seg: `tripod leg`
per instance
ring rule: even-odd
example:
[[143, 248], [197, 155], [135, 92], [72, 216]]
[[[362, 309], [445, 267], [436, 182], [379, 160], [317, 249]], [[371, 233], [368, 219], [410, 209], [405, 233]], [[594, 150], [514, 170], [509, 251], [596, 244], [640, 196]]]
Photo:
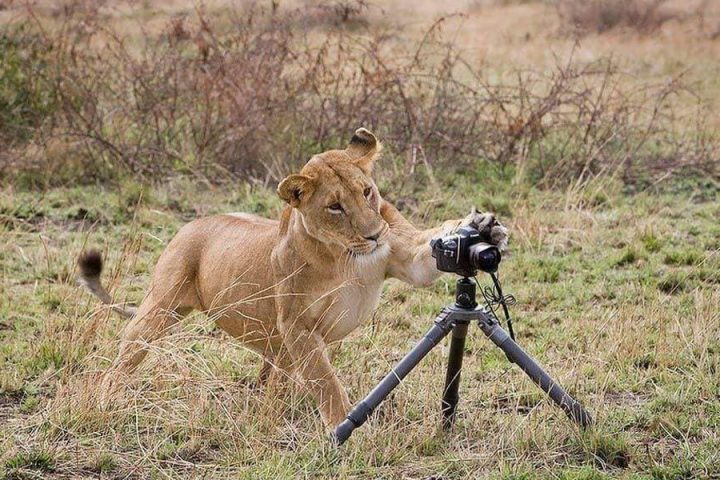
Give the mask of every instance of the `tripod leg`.
[[445, 384], [442, 402], [443, 422], [443, 428], [447, 430], [451, 429], [453, 425], [455, 417], [455, 412], [459, 399], [458, 393], [464, 352], [465, 341], [468, 328], [468, 323], [458, 323], [453, 329], [452, 333]]
[[383, 379], [371, 392], [350, 411], [346, 419], [335, 428], [334, 438], [337, 445], [342, 445], [356, 428], [364, 424], [372, 412], [431, 350], [453, 329], [454, 323], [447, 320], [447, 313], [442, 313], [436, 319], [434, 324], [417, 344]]
[[571, 396], [544, 371], [533, 358], [526, 353], [508, 334], [497, 322], [487, 319], [479, 321], [481, 330], [494, 343], [503, 350], [510, 361], [517, 364], [541, 389], [547, 393], [550, 397], [571, 419], [584, 428], [592, 425], [592, 418], [582, 405]]

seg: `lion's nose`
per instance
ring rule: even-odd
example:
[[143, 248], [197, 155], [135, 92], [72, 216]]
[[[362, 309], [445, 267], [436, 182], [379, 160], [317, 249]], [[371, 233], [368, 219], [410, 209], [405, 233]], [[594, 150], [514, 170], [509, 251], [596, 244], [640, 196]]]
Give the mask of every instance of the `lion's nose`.
[[381, 231], [380, 231], [375, 234], [368, 236], [363, 237], [367, 240], [376, 241], [377, 241], [380, 236]]

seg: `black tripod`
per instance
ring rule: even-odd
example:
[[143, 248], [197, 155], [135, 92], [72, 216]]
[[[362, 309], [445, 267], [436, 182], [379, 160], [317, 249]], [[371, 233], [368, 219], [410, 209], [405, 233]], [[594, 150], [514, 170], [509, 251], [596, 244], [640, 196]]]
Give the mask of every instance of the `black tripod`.
[[478, 305], [476, 301], [476, 284], [465, 276], [456, 282], [456, 300], [454, 305], [445, 307], [435, 319], [434, 324], [420, 341], [374, 389], [350, 411], [346, 419], [336, 427], [334, 434], [338, 446], [346, 441], [355, 429], [364, 424], [373, 411], [431, 350], [447, 335], [452, 332], [444, 392], [442, 401], [443, 423], [444, 428], [448, 429], [452, 427], [459, 398], [458, 394], [466, 334], [470, 322], [477, 320], [482, 331], [493, 343], [503, 350], [509, 360], [517, 365], [574, 421], [584, 428], [592, 424], [592, 419], [589, 413], [559, 385], [520, 347], [500, 325], [494, 315]]

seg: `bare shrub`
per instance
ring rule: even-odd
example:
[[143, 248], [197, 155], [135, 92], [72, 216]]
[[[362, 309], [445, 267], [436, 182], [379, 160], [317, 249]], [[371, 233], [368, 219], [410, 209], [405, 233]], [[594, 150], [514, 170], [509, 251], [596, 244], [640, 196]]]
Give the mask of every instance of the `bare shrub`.
[[[440, 19], [418, 44], [402, 48], [387, 37], [368, 32], [361, 36], [342, 29], [331, 30], [312, 42], [296, 28], [299, 12], [280, 13], [274, 6], [267, 9], [256, 7], [236, 12], [225, 25], [198, 12], [193, 18], [172, 20], [162, 36], [145, 35], [143, 45], [130, 45], [126, 38], [77, 13], [70, 15], [62, 28], [51, 34], [37, 27], [46, 53], [40, 78], [55, 108], [35, 131], [21, 171], [43, 176], [49, 182], [65, 181], [68, 171], [78, 180], [110, 179], [130, 173], [154, 179], [173, 174], [199, 174], [218, 181], [232, 177], [271, 183], [306, 161], [314, 152], [342, 145], [353, 130], [362, 124], [376, 131], [386, 144], [394, 175], [410, 176], [419, 164], [429, 169], [477, 171], [486, 166], [517, 173], [546, 186], [586, 181], [599, 174], [618, 173], [628, 179], [686, 167], [715, 173], [715, 137], [694, 135], [707, 129], [701, 124], [686, 132], [673, 110], [677, 95], [687, 95], [680, 81], [657, 86], [637, 85], [606, 61], [581, 66], [571, 59], [548, 74], [518, 71], [514, 81], [489, 82], [481, 72], [466, 62], [453, 46], [442, 42]], [[53, 152], [61, 152], [67, 163], [53, 161]]]
[[558, 0], [556, 5], [559, 13], [564, 22], [581, 31], [592, 31], [600, 33], [618, 27], [625, 27], [635, 29], [645, 33], [658, 29], [664, 23], [676, 17], [666, 7], [667, 0]]
[[512, 158], [515, 165], [529, 174], [532, 181], [546, 186], [581, 185], [598, 176], [608, 175], [617, 176], [628, 182], [653, 178], [677, 171], [701, 171], [714, 175], [719, 173], [715, 162], [718, 152], [717, 139], [707, 133], [702, 104], [679, 78], [662, 84], [635, 84], [610, 61], [605, 60], [585, 65], [576, 65], [571, 61], [558, 65], [549, 75], [527, 74], [519, 76], [517, 84], [508, 88], [498, 88], [493, 96], [500, 102], [501, 117], [499, 123], [502, 139], [495, 143], [500, 147], [496, 159], [502, 165]]

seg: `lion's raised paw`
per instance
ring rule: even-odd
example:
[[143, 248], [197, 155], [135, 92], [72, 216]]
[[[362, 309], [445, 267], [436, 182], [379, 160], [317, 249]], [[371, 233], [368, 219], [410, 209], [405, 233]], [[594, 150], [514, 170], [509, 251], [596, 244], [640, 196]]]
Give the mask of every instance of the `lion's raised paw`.
[[507, 228], [499, 222], [494, 214], [489, 212], [479, 212], [476, 207], [473, 207], [470, 214], [464, 220], [462, 224], [470, 226], [477, 229], [481, 234], [486, 242], [495, 245], [503, 252], [507, 249], [509, 238], [509, 233]]

